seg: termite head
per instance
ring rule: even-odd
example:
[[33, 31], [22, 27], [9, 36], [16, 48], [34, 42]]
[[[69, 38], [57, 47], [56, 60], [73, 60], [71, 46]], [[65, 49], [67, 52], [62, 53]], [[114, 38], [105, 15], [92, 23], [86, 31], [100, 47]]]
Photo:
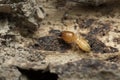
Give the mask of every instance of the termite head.
[[77, 38], [77, 37], [73, 32], [69, 31], [62, 31], [61, 34], [61, 38], [68, 43], [74, 43]]

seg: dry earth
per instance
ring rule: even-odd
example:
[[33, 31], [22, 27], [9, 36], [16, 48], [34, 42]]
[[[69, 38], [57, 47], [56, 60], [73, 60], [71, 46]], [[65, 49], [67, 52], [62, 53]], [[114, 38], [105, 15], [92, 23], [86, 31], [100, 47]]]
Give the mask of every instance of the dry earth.
[[[98, 6], [94, 6], [90, 4], [82, 4], [75, 1], [53, 0], [30, 0], [24, 1], [26, 0], [19, 1], [7, 0], [6, 2], [1, 0], [0, 3], [0, 42], [0, 80], [120, 80], [120, 23], [120, 1], [117, 0], [102, 4]], [[65, 30], [71, 31], [77, 34], [79, 37], [82, 36], [87, 40], [91, 47], [91, 52], [85, 52], [79, 49], [77, 45], [73, 44], [69, 44], [64, 41], [60, 38], [59, 39], [60, 32]]]

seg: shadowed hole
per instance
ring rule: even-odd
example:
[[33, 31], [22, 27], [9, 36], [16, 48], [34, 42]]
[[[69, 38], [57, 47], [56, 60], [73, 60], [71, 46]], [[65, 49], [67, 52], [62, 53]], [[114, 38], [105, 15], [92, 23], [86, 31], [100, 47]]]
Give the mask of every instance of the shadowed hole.
[[[52, 73], [49, 71], [40, 70], [36, 71], [31, 69], [29, 70], [19, 68], [17, 69], [21, 72], [22, 76], [25, 76], [27, 78], [24, 80], [57, 80], [58, 79], [58, 75], [54, 73]], [[20, 78], [20, 80], [23, 80], [23, 78]]]

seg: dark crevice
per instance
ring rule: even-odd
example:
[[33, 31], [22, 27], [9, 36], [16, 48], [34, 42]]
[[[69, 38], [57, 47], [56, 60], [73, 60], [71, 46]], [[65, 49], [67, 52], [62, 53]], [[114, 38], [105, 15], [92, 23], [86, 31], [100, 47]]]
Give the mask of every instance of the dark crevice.
[[54, 73], [49, 72], [51, 71], [38, 70], [28, 69], [30, 70], [24, 69], [18, 68], [18, 69], [21, 73], [23, 76], [27, 77], [27, 80], [57, 80], [58, 79], [58, 75]]

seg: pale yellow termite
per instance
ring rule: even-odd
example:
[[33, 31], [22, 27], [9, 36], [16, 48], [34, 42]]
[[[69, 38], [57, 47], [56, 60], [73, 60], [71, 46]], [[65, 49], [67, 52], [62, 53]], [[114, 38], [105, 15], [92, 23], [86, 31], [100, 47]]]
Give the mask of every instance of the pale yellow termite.
[[77, 37], [78, 36], [74, 33], [70, 31], [62, 31], [61, 33], [61, 37], [65, 42], [70, 43], [76, 43], [79, 47], [81, 50], [88, 52], [90, 52], [91, 49], [90, 46], [86, 40], [82, 37], [81, 38]]

